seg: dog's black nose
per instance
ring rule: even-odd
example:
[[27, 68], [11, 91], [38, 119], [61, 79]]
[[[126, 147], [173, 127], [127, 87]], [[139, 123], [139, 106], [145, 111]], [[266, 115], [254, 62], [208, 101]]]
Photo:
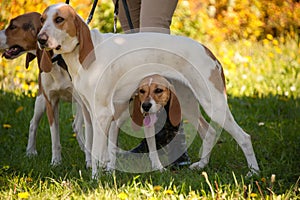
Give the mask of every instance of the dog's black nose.
[[48, 35], [45, 33], [41, 33], [43, 34], [39, 34], [38, 37], [38, 41], [41, 45], [45, 45], [47, 43], [48, 39]]
[[143, 110], [146, 112], [148, 112], [150, 109], [152, 105], [152, 103], [150, 102], [144, 102], [142, 105]]

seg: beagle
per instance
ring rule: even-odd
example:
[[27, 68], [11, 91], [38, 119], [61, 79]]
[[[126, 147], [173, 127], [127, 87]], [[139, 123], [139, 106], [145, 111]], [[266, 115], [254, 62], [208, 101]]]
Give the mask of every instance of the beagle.
[[[36, 144], [36, 137], [38, 125], [43, 114], [47, 109], [47, 115], [50, 127], [52, 146], [52, 154], [51, 165], [58, 165], [61, 161], [61, 148], [59, 130], [59, 116], [58, 105], [60, 99], [72, 102], [72, 100], [79, 101], [74, 92], [73, 91], [73, 86], [69, 75], [66, 69], [66, 65], [61, 57], [57, 57], [51, 62], [52, 67], [51, 71], [45, 71], [43, 67], [40, 64], [41, 56], [42, 54], [37, 45], [37, 35], [40, 29], [41, 29], [40, 14], [35, 12], [25, 14], [21, 15], [11, 20], [8, 26], [5, 30], [0, 31], [0, 49], [4, 50], [3, 56], [7, 59], [14, 59], [23, 54], [27, 54], [26, 59], [26, 68], [28, 68], [30, 62], [36, 57], [38, 58], [39, 72], [39, 91], [35, 101], [34, 112], [33, 118], [31, 119], [30, 124], [28, 142], [26, 152], [27, 156], [37, 155]], [[73, 125], [73, 130], [77, 133], [76, 137], [81, 149], [84, 149], [83, 138], [83, 119], [80, 105], [77, 105], [76, 115]]]
[[[225, 83], [222, 66], [213, 54], [203, 45], [191, 39], [185, 37], [156, 33], [116, 34], [102, 34], [96, 30], [90, 30], [84, 21], [78, 16], [73, 8], [65, 4], [56, 4], [48, 7], [43, 13], [41, 19], [43, 25], [38, 35], [38, 42], [40, 47], [46, 50], [52, 50], [57, 54], [61, 54], [69, 67], [69, 71], [72, 78], [73, 85], [90, 113], [93, 130], [92, 155], [92, 173], [93, 177], [97, 176], [98, 168], [107, 166], [109, 162], [110, 143], [115, 143], [118, 120], [128, 107], [128, 102], [142, 78], [155, 74], [174, 80], [180, 89], [176, 89], [183, 116], [191, 119], [197, 130], [201, 131], [200, 135], [203, 139], [203, 150], [200, 161], [190, 165], [192, 169], [203, 168], [208, 162], [211, 150], [217, 137], [216, 131], [201, 116], [197, 105], [201, 105], [208, 116], [232, 135], [242, 149], [246, 157], [251, 173], [257, 173], [259, 169], [252, 145], [250, 136], [236, 123], [229, 109], [227, 102]], [[45, 53], [42, 62], [45, 67], [52, 67], [51, 60]], [[185, 93], [192, 95], [187, 99]], [[112, 136], [108, 143], [108, 136]], [[194, 102], [189, 105], [189, 101]], [[162, 166], [154, 166], [159, 168]]]
[[163, 109], [167, 111], [167, 118], [173, 127], [178, 127], [181, 121], [181, 113], [180, 104], [176, 96], [174, 87], [168, 80], [163, 77], [159, 75], [155, 74], [144, 78], [140, 83], [137, 90], [136, 94], [133, 98], [133, 108], [132, 112], [131, 117], [134, 123], [139, 126], [144, 126], [145, 135], [147, 142], [149, 150], [149, 154], [152, 165], [152, 169], [157, 170], [163, 170], [163, 167], [159, 160], [158, 154], [157, 153], [155, 137], [154, 126], [157, 120], [157, 113], [162, 111]]
[[145, 78], [139, 84], [137, 92], [136, 97], [134, 97], [134, 103], [132, 119], [137, 125], [141, 126], [143, 125], [147, 127], [151, 126], [155, 123], [157, 119], [156, 117], [156, 113], [167, 106], [168, 106], [168, 116], [171, 123], [175, 127], [179, 125], [181, 120], [181, 114], [180, 105], [178, 100], [176, 96], [174, 88], [168, 80], [161, 76], [156, 74], [157, 75], [152, 75]]

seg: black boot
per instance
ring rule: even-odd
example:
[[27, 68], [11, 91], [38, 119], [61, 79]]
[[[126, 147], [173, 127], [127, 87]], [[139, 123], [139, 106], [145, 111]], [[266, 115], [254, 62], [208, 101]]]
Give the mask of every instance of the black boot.
[[170, 162], [173, 162], [170, 164], [172, 167], [179, 168], [192, 164], [191, 163], [191, 162], [187, 152], [187, 149], [185, 137], [183, 126], [183, 123], [181, 122], [171, 141], [169, 141], [168, 150], [168, 157]]
[[[156, 149], [158, 150], [166, 146], [175, 136], [178, 130], [178, 127], [168, 126], [164, 126], [163, 129], [158, 132], [155, 136], [156, 145]], [[147, 142], [146, 138], [144, 138], [139, 145], [134, 148], [135, 149], [130, 150], [130, 152], [135, 153], [148, 153], [149, 151]]]
[[[157, 150], [158, 150], [167, 146], [167, 152], [169, 160], [170, 165], [176, 167], [182, 167], [188, 165], [192, 164], [191, 163], [190, 159], [187, 153], [185, 137], [182, 123], [178, 126], [176, 127], [172, 126], [170, 122], [167, 121], [162, 129], [155, 135], [156, 145]], [[149, 151], [146, 139], [143, 139], [139, 145], [130, 151], [130, 152], [135, 153], [148, 153]]]
[[146, 139], [144, 138], [139, 145], [134, 148], [135, 149], [130, 150], [130, 152], [135, 153], [148, 153], [149, 151]]

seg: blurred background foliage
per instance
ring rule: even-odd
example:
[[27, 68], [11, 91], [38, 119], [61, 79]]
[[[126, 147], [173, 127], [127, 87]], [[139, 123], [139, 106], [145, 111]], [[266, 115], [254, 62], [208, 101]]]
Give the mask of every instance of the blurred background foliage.
[[[221, 41], [227, 39], [236, 40], [241, 38], [255, 40], [265, 38], [268, 33], [276, 37], [288, 35], [295, 38], [299, 33], [300, 23], [300, 5], [299, 0], [218, 0], [180, 0], [177, 8], [174, 21], [172, 28], [177, 31], [193, 38], [206, 37], [211, 39], [216, 38]], [[0, 28], [3, 29], [9, 20], [21, 14], [32, 11], [41, 12], [49, 5], [56, 3], [65, 2], [56, 0], [0, 0], [1, 5], [0, 18]], [[113, 9], [112, 0], [99, 0], [95, 15], [91, 26], [98, 28], [103, 32], [111, 32], [113, 23]], [[70, 3], [85, 20], [90, 11], [92, 0], [85, 1], [75, 0], [71, 0]]]
[[[198, 0], [180, 0], [174, 16], [171, 28], [173, 34], [184, 35], [199, 41], [211, 48], [223, 65], [227, 80], [228, 92], [232, 95], [260, 96], [272, 94], [277, 94], [285, 96], [300, 96], [300, 55], [299, 45], [300, 17], [300, 5], [299, 0]], [[37, 70], [36, 63], [31, 64], [27, 71], [23, 66], [23, 58], [11, 62], [0, 57], [0, 89], [7, 91], [13, 90], [17, 93], [24, 93], [29, 96], [35, 96], [37, 89]], [[49, 5], [65, 1], [49, 0], [0, 0], [1, 7], [0, 14], [0, 29], [4, 29], [12, 18], [24, 13], [33, 11], [42, 12]], [[93, 19], [90, 25], [91, 28], [97, 28], [104, 33], [113, 31], [113, 8], [112, 0], [99, 0]], [[70, 3], [83, 18], [87, 19], [93, 1], [70, 0]], [[121, 32], [120, 24], [117, 32]]]

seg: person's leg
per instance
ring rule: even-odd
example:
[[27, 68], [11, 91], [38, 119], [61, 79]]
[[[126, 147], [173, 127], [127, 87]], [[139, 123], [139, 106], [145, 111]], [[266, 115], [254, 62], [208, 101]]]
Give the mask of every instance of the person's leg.
[[[169, 136], [167, 149], [168, 155], [168, 159], [170, 163], [170, 165], [176, 167], [180, 167], [188, 165], [192, 164], [191, 163], [190, 159], [187, 153], [187, 147], [184, 130], [183, 126], [183, 122], [181, 122], [179, 126], [178, 131], [174, 132], [173, 134]], [[173, 129], [169, 130], [172, 131], [172, 130]]]
[[149, 32], [153, 32], [170, 33], [170, 27], [172, 19], [173, 14], [176, 8], [178, 1], [179, 0], [142, 0], [141, 4], [140, 17], [140, 25], [141, 31]]
[[[130, 16], [134, 29], [138, 29], [140, 25], [140, 16], [141, 0], [126, 0], [128, 7], [130, 15]], [[119, 0], [119, 12], [118, 17], [122, 28], [124, 32], [128, 32], [130, 29], [129, 22], [128, 22], [124, 7], [123, 2], [123, 0]], [[113, 0], [114, 4], [116, 3], [116, 0]]]

